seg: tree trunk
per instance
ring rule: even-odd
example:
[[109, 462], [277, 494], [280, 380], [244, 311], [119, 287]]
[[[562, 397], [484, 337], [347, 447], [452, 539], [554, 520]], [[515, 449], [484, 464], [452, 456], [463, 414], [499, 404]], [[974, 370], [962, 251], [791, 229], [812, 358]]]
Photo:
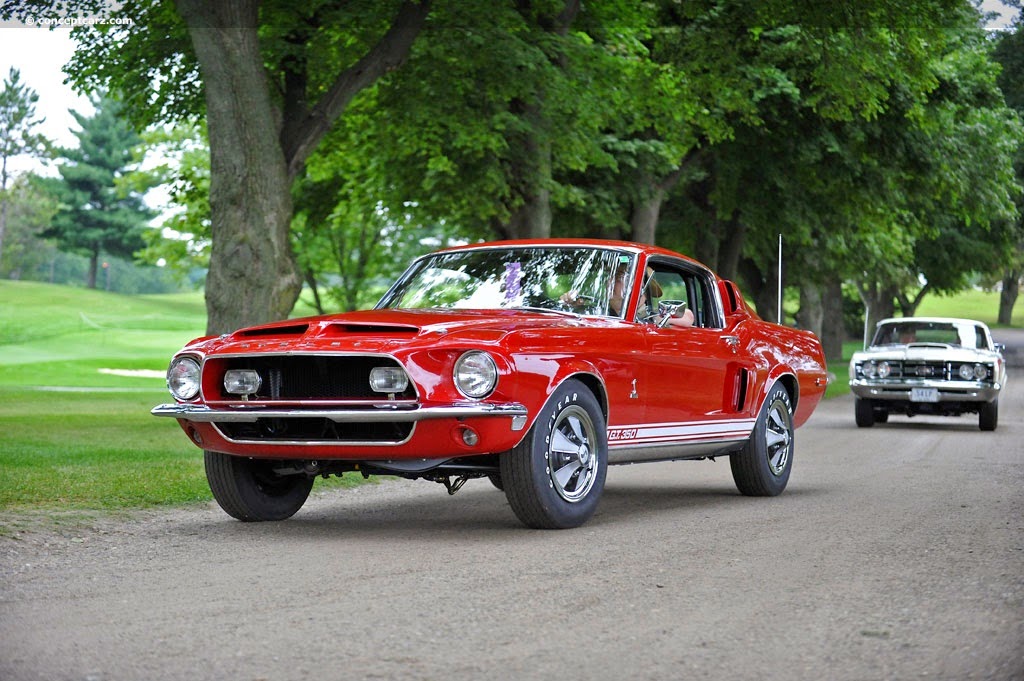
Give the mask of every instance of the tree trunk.
[[2, 160], [2, 167], [0, 167], [0, 266], [2, 263], [3, 247], [8, 218], [8, 203], [7, 184], [8, 180], [7, 167], [7, 158], [5, 155]]
[[641, 243], [654, 244], [656, 237], [656, 229], [662, 203], [664, 199], [664, 193], [654, 190], [651, 195], [639, 201], [634, 205], [631, 218], [632, 240]]
[[868, 344], [873, 336], [878, 321], [894, 316], [895, 310], [896, 291], [894, 287], [880, 285], [874, 282], [858, 284], [858, 290], [866, 307], [865, 314], [865, 335], [864, 342]]
[[799, 327], [811, 331], [820, 338], [823, 336], [825, 312], [823, 291], [821, 286], [815, 283], [803, 282], [800, 286], [800, 307], [795, 316], [796, 322]]
[[912, 299], [902, 291], [898, 290], [896, 296], [902, 316], [907, 317], [911, 317], [916, 315], [916, 311], [926, 295], [931, 291], [931, 284], [926, 284]]
[[777, 282], [774, 275], [774, 261], [767, 264], [773, 269], [765, 272], [753, 259], [745, 258], [739, 262], [739, 272], [742, 276], [744, 285], [740, 287], [744, 290], [744, 297], [753, 304], [759, 316], [766, 321], [778, 323], [777, 304]]
[[843, 314], [843, 305], [842, 282], [838, 279], [825, 285], [822, 290], [822, 306], [824, 311], [822, 331], [819, 336], [826, 357], [830, 365], [838, 367], [834, 372], [842, 375], [843, 353], [843, 342], [846, 337]]
[[90, 252], [86, 286], [89, 289], [96, 289], [97, 283], [97, 276], [99, 256], [99, 249], [97, 248]]
[[178, 0], [179, 11], [187, 22], [204, 80], [211, 159], [210, 194], [212, 248], [206, 286], [207, 334], [224, 334], [246, 325], [268, 322], [288, 317], [302, 287], [288, 239], [292, 208], [288, 174], [258, 43], [257, 26], [258, 0], [209, 3], [203, 0]]
[[641, 182], [638, 193], [642, 198], [634, 205], [631, 218], [632, 239], [637, 242], [655, 245], [656, 239], [656, 232], [661, 208], [668, 193], [678, 182], [687, 164], [686, 159], [674, 171], [658, 182], [646, 176]]
[[1021, 270], [1013, 269], [1005, 272], [1002, 282], [1002, 289], [1000, 294], [1000, 298], [998, 316], [998, 323], [1007, 326], [1011, 326], [1013, 309], [1019, 293]]
[[742, 255], [743, 246], [747, 229], [745, 224], [739, 220], [735, 212], [733, 216], [727, 223], [722, 224], [720, 231], [721, 241], [719, 245], [718, 260], [716, 267], [718, 273], [723, 279], [734, 280], [738, 276], [740, 259]]

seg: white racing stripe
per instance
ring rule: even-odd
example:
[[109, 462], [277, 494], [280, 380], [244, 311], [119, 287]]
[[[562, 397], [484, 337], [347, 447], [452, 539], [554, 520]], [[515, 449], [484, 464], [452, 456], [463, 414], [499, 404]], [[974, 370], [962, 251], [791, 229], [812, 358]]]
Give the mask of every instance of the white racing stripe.
[[609, 448], [647, 444], [689, 443], [699, 441], [732, 440], [748, 438], [757, 419], [725, 419], [725, 420], [691, 422], [640, 424], [613, 427], [608, 429]]

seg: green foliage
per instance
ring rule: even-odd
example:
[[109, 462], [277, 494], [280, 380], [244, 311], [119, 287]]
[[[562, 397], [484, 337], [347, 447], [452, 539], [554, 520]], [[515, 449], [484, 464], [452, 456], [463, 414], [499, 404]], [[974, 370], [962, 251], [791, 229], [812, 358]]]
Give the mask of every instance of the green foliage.
[[[407, 63], [352, 98], [293, 187], [292, 243], [311, 291], [334, 299], [341, 307], [364, 306], [397, 259], [395, 247], [414, 224], [428, 225], [465, 239], [540, 234], [547, 214], [555, 235], [646, 238], [687, 250], [755, 291], [765, 288], [779, 232], [786, 236], [789, 284], [843, 278], [861, 283], [863, 293], [892, 301], [962, 287], [971, 271], [1007, 262], [1020, 252], [1015, 202], [1020, 197], [1011, 163], [1022, 135], [1019, 121], [1004, 104], [996, 79], [1012, 101], [1016, 54], [1010, 37], [995, 42], [1003, 73], [994, 67], [977, 10], [968, 0], [854, 0], [824, 4], [810, 0], [575, 3], [436, 0]], [[404, 2], [294, 3], [275, 0], [260, 4], [259, 47], [283, 125], [279, 135], [287, 153], [292, 123], [311, 113], [342, 71], [368, 53]], [[196, 64], [183, 23], [169, 0], [133, 0], [126, 8], [160, 30], [150, 33], [81, 29], [82, 45], [69, 72], [80, 85], [115, 84], [125, 93], [137, 122], [195, 121], [204, 114]], [[175, 201], [186, 208], [168, 228], [195, 238], [175, 241], [151, 239], [144, 257], [192, 267], [206, 258], [208, 167], [203, 143], [177, 154]], [[644, 210], [654, 221], [644, 232]]]
[[[13, 200], [9, 193], [11, 177], [8, 164], [11, 159], [24, 155], [42, 157], [49, 151], [49, 141], [33, 130], [45, 120], [38, 117], [35, 109], [39, 94], [20, 81], [20, 72], [12, 67], [0, 90], [0, 272], [3, 268], [5, 244], [9, 239], [8, 235], [10, 206]], [[19, 246], [23, 245], [26, 231], [24, 225], [19, 225], [18, 236]]]
[[79, 141], [79, 148], [61, 150], [61, 157], [66, 160], [58, 166], [62, 180], [49, 183], [60, 205], [51, 225], [42, 235], [55, 239], [62, 249], [87, 255], [91, 258], [89, 288], [95, 288], [97, 279], [98, 258], [101, 252], [128, 257], [144, 245], [140, 235], [154, 212], [144, 206], [140, 194], [124, 183], [133, 159], [133, 151], [141, 140], [119, 116], [121, 105], [109, 98], [98, 98], [92, 101], [97, 111], [90, 117], [72, 112], [82, 129], [74, 133]]

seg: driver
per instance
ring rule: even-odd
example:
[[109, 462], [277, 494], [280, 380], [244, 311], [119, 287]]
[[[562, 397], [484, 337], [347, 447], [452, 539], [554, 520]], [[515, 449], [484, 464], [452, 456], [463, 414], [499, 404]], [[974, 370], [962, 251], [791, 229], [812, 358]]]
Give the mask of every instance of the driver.
[[[646, 308], [648, 299], [660, 298], [664, 295], [663, 290], [658, 282], [654, 277], [655, 271], [650, 267], [646, 267], [644, 280], [646, 284], [641, 290], [638, 308], [638, 318], [641, 310]], [[613, 287], [609, 301], [610, 310], [613, 314], [621, 316], [624, 303], [625, 279], [626, 272], [625, 268], [620, 268], [616, 273], [613, 283]], [[692, 327], [694, 323], [694, 313], [687, 307], [680, 315], [671, 317], [667, 322], [667, 326], [679, 328]], [[662, 319], [657, 315], [650, 315], [644, 321], [648, 323], [658, 324]]]

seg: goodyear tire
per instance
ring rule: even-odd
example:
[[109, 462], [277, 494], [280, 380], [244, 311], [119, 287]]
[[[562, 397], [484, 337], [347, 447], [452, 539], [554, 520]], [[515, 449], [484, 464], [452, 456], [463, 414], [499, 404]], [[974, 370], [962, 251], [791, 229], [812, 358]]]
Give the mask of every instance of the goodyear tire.
[[730, 464], [735, 483], [741, 493], [748, 496], [775, 496], [782, 493], [786, 486], [791, 473], [794, 447], [794, 431], [791, 399], [786, 389], [777, 383], [772, 388], [762, 406], [751, 437], [741, 451], [730, 456]]
[[596, 398], [584, 384], [573, 378], [562, 383], [550, 397], [528, 434], [518, 446], [500, 456], [500, 475], [508, 501], [517, 517], [528, 527], [540, 529], [563, 529], [581, 526], [594, 514], [604, 487], [607, 468], [607, 435], [605, 418]]
[[314, 479], [303, 475], [281, 475], [274, 472], [272, 461], [232, 456], [216, 452], [204, 451], [204, 459], [207, 478], [214, 497], [223, 510], [231, 516], [242, 521], [277, 521], [289, 518], [302, 507], [309, 495]]

